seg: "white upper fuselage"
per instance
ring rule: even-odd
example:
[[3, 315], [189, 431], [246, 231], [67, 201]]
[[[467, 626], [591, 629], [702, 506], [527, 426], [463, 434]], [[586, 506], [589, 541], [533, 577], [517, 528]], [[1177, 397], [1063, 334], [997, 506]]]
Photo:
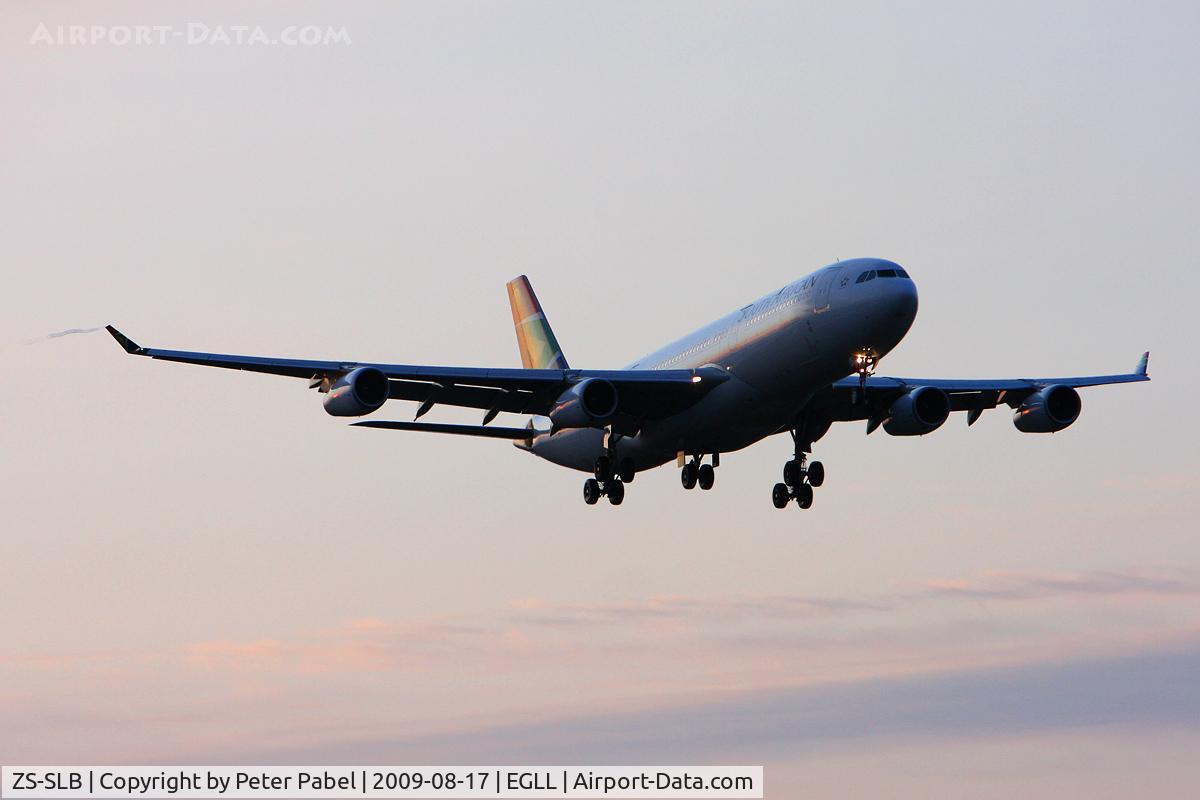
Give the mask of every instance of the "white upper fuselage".
[[[634, 458], [640, 470], [672, 460], [678, 452], [707, 453], [736, 451], [788, 426], [815, 392], [854, 372], [853, 355], [866, 352], [881, 358], [897, 345], [912, 324], [917, 310], [916, 286], [899, 265], [882, 259], [857, 259], [835, 263], [791, 283], [630, 364], [628, 369], [647, 370], [717, 366], [727, 371], [732, 379], [714, 388], [703, 400], [680, 414], [647, 422], [637, 436], [620, 438], [617, 453]], [[603, 448], [603, 433], [595, 429], [575, 429], [536, 437], [531, 451], [560, 465], [588, 471]]]

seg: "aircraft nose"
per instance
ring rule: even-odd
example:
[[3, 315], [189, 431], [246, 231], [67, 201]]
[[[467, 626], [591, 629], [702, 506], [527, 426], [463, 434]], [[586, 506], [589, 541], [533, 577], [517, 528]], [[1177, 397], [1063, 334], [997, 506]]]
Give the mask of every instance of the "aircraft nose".
[[889, 336], [895, 334], [903, 335], [913, 323], [917, 312], [918, 300], [915, 284], [908, 278], [894, 278], [886, 280], [878, 281], [879, 287], [873, 303], [873, 313], [884, 331], [890, 332]]
[[894, 281], [889, 288], [886, 301], [888, 306], [888, 314], [899, 321], [910, 325], [915, 318], [918, 306], [918, 296], [915, 284], [911, 279]]

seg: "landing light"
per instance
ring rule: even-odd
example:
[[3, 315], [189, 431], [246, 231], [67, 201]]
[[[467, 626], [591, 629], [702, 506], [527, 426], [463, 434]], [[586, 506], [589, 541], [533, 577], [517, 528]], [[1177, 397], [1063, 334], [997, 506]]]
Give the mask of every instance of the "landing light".
[[694, 375], [691, 380], [693, 383], [697, 383], [701, 382], [702, 378], [702, 377], [698, 375]]

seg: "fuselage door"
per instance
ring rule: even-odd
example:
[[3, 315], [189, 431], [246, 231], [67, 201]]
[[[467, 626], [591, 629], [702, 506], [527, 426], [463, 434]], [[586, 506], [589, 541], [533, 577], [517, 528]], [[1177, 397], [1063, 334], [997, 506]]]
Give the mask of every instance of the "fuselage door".
[[829, 309], [831, 290], [838, 274], [842, 269], [841, 265], [836, 265], [823, 271], [817, 278], [813, 302], [814, 313], [820, 314]]

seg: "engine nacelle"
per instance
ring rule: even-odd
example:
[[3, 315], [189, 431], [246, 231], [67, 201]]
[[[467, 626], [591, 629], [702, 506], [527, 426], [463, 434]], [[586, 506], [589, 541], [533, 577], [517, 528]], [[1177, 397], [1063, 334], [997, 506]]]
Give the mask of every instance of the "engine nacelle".
[[1054, 432], [1064, 429], [1077, 420], [1081, 410], [1081, 400], [1076, 390], [1072, 387], [1060, 385], [1051, 385], [1027, 397], [1014, 414], [1014, 425], [1018, 430], [1028, 433], [1041, 433]]
[[890, 435], [899, 436], [924, 435], [936, 430], [946, 421], [950, 410], [950, 401], [945, 392], [938, 388], [925, 386], [916, 388], [896, 400], [890, 407], [888, 420], [883, 423], [884, 430]]
[[610, 381], [599, 378], [587, 378], [575, 384], [558, 398], [549, 415], [554, 429], [594, 427], [605, 425], [616, 413], [618, 408], [618, 395], [615, 387]]
[[328, 414], [335, 416], [362, 416], [373, 412], [380, 408], [389, 397], [389, 381], [383, 372], [373, 367], [359, 367], [344, 375], [331, 385], [323, 405]]

